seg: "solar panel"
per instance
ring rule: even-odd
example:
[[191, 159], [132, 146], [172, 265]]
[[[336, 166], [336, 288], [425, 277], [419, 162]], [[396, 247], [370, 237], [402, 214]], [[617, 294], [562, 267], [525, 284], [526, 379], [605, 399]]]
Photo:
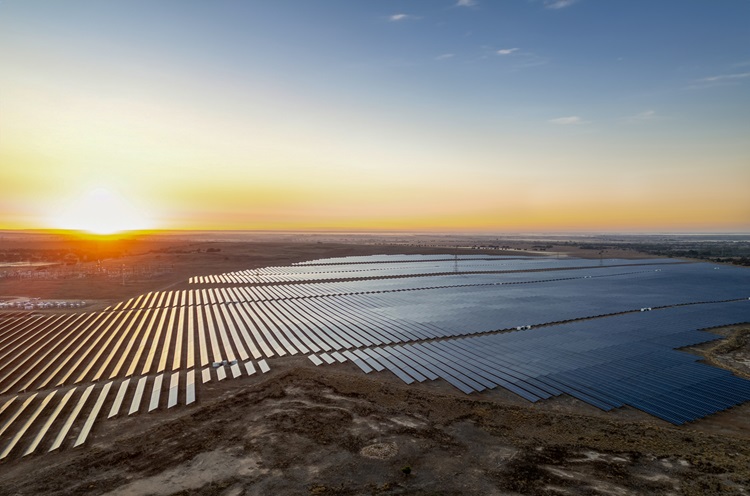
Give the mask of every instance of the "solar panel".
[[107, 418], [112, 418], [118, 414], [121, 406], [128, 387], [130, 382], [129, 378], [121, 383]]
[[74, 447], [82, 445], [86, 440], [95, 421], [102, 407], [112, 385], [112, 382], [107, 382], [101, 390], [99, 396], [87, 418], [74, 444]]
[[40, 429], [30, 445], [23, 454], [23, 457], [34, 452], [45, 436], [51, 426], [57, 418], [75, 392], [77, 388], [72, 388], [65, 394], [57, 405], [53, 412], [47, 419], [43, 426]]
[[95, 386], [94, 383], [86, 388], [72, 411], [63, 425], [49, 450], [50, 452], [58, 449], [61, 445], [79, 414]]
[[141, 401], [147, 380], [148, 378], [144, 376], [140, 378], [137, 384], [134, 396], [133, 396], [128, 414], [131, 415], [135, 413], [139, 410]]

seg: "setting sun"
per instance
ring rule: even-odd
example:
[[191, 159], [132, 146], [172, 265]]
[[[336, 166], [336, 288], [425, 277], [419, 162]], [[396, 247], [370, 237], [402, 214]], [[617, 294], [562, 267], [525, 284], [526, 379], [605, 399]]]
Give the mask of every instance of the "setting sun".
[[97, 188], [75, 200], [57, 216], [53, 218], [53, 223], [57, 228], [83, 231], [95, 234], [104, 235], [127, 231], [148, 229], [152, 227], [150, 222], [144, 214], [118, 194], [104, 188]]

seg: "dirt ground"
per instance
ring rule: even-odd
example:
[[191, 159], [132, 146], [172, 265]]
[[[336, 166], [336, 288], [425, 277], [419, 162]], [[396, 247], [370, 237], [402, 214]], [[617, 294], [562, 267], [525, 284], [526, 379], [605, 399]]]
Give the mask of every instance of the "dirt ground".
[[[407, 387], [389, 372], [363, 374], [351, 363], [316, 367], [303, 357], [274, 358], [269, 374], [205, 384], [195, 405], [100, 422], [84, 447], [8, 460], [0, 465], [0, 495], [282, 495], [460, 495], [542, 494], [553, 495], [701, 495], [750, 493], [750, 403], [677, 428], [635, 409], [623, 408], [607, 414], [565, 395], [533, 405], [501, 389], [467, 397], [441, 380]], [[445, 253], [445, 248], [311, 242], [160, 239], [127, 255], [128, 263], [167, 261], [175, 267], [169, 274], [119, 287], [108, 280], [0, 282], [0, 295], [39, 295], [47, 292], [73, 298], [99, 298], [102, 305], [147, 291], [177, 286], [190, 276], [287, 263], [315, 258], [378, 253]], [[750, 378], [750, 326], [718, 330], [728, 339], [686, 350], [703, 355], [706, 360]]]

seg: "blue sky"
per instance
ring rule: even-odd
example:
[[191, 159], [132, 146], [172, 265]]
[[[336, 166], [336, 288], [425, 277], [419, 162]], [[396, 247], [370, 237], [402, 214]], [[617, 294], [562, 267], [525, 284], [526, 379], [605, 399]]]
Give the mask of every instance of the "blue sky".
[[[308, 1], [130, 2], [4, 0], [0, 5], [0, 63], [3, 67], [0, 157], [5, 185], [18, 185], [4, 197], [2, 226], [49, 224], [49, 213], [95, 188], [108, 188], [150, 215], [152, 225], [164, 227], [476, 229], [480, 230], [589, 229], [742, 230], [750, 228], [750, 139], [750, 2], [541, 0], [473, 1]], [[199, 209], [194, 198], [213, 200]]]

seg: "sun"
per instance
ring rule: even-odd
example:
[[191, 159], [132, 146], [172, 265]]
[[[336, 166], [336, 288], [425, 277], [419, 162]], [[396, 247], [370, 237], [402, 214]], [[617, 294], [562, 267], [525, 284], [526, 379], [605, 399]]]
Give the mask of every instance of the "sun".
[[61, 229], [83, 231], [94, 234], [103, 235], [108, 235], [126, 231], [143, 230], [152, 228], [151, 222], [145, 215], [119, 195], [105, 188], [96, 188], [75, 200], [55, 218], [53, 222], [56, 227]]

